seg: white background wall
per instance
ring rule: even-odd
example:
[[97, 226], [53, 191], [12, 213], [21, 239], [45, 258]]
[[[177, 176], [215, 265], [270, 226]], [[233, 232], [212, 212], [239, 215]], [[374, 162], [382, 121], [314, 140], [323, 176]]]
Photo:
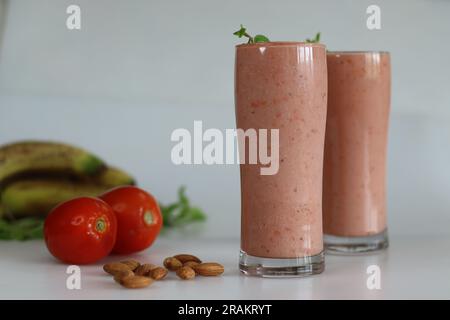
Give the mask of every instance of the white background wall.
[[[189, 196], [209, 213], [210, 220], [200, 233], [205, 237], [233, 237], [239, 235], [239, 174], [237, 166], [174, 166], [170, 160], [170, 134], [173, 129], [181, 127], [191, 128], [195, 119], [203, 120], [206, 127], [234, 128], [233, 77], [234, 45], [240, 42], [231, 35], [243, 22], [252, 33], [264, 33], [273, 40], [303, 40], [321, 30], [323, 41], [330, 50], [388, 50], [392, 53], [393, 73], [393, 90], [389, 153], [389, 220], [391, 233], [442, 233], [450, 231], [450, 58], [450, 0], [344, 1], [193, 0], [189, 1], [173, 0], [132, 1], [80, 0], [10, 1], [0, 0], [0, 24], [3, 28], [0, 45], [0, 143], [27, 138], [57, 139], [78, 144], [94, 151], [112, 163], [124, 167], [135, 175], [140, 183], [163, 201], [173, 200], [178, 185], [187, 184]], [[71, 4], [79, 4], [82, 11], [82, 30], [70, 31], [65, 27], [66, 7]], [[381, 6], [382, 30], [370, 31], [366, 28], [366, 9], [371, 3]]]

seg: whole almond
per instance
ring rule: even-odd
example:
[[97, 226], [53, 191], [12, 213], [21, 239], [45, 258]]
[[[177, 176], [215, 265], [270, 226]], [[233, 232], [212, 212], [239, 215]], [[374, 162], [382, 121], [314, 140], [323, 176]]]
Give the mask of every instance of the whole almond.
[[140, 266], [140, 262], [136, 261], [137, 260], [129, 259], [131, 260], [127, 260], [121, 261], [119, 262], [129, 266], [129, 268], [133, 271], [134, 271]]
[[199, 262], [193, 261], [188, 261], [184, 263], [183, 266], [188, 266], [192, 268], [194, 266], [199, 264]]
[[128, 271], [130, 271], [130, 267], [128, 265], [118, 262], [114, 262], [112, 263], [108, 263], [103, 266], [103, 270], [107, 273], [114, 275], [119, 272]]
[[134, 272], [130, 270], [124, 270], [126, 271], [121, 271], [116, 273], [114, 276], [114, 280], [119, 283], [121, 283], [125, 278], [135, 276]]
[[182, 267], [182, 263], [177, 259], [173, 257], [169, 257], [165, 259], [163, 263], [166, 268], [172, 271], [175, 271], [181, 267]]
[[120, 280], [120, 284], [125, 287], [133, 289], [138, 288], [143, 288], [149, 286], [153, 281], [152, 279], [148, 277], [138, 276], [130, 276], [132, 277], [127, 277]]
[[223, 273], [224, 272], [224, 268], [221, 264], [217, 263], [202, 263], [192, 267], [195, 271], [198, 274], [202, 276], [217, 276]]
[[197, 257], [193, 255], [187, 254], [177, 254], [179, 255], [176, 255], [173, 257], [177, 259], [183, 264], [187, 262], [192, 261], [199, 263], [203, 262]]
[[196, 275], [196, 273], [191, 267], [187, 266], [182, 266], [184, 267], [179, 268], [176, 273], [178, 277], [179, 277], [184, 280], [188, 280], [193, 279]]
[[165, 268], [161, 267], [157, 267], [153, 269], [152, 269], [149, 274], [151, 278], [152, 278], [155, 280], [161, 280], [166, 277], [167, 273], [168, 275], [168, 270]]
[[138, 276], [149, 276], [152, 269], [156, 268], [157, 266], [153, 264], [142, 264], [135, 270], [135, 274]]

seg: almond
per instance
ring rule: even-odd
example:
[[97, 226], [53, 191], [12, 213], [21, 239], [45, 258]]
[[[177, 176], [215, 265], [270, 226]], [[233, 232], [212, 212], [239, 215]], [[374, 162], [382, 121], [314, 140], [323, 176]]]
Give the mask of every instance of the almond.
[[177, 259], [173, 257], [169, 257], [165, 259], [163, 263], [166, 268], [172, 271], [175, 271], [181, 267], [182, 267], [182, 263]]
[[188, 266], [192, 268], [194, 266], [199, 264], [199, 262], [193, 261], [188, 261], [184, 263], [183, 266]]
[[151, 270], [157, 267], [156, 265], [152, 264], [142, 264], [135, 270], [135, 274], [138, 276], [149, 276]]
[[179, 268], [176, 273], [178, 276], [179, 277], [184, 280], [188, 280], [193, 279], [196, 275], [195, 271], [190, 267], [188, 266], [184, 266], [180, 268]]
[[138, 288], [143, 288], [149, 286], [153, 281], [152, 279], [148, 277], [138, 276], [132, 276], [130, 277], [126, 277], [120, 280], [120, 284], [125, 287], [133, 289]]
[[152, 269], [149, 274], [154, 280], [161, 280], [166, 277], [167, 273], [168, 275], [168, 270], [165, 268], [161, 267], [157, 267], [153, 269]]
[[202, 276], [217, 276], [223, 273], [224, 272], [224, 268], [221, 264], [217, 263], [201, 263], [192, 267], [195, 271], [198, 274]]
[[131, 277], [135, 275], [133, 271], [129, 270], [124, 270], [126, 271], [121, 271], [116, 273], [114, 276], [114, 280], [119, 283], [121, 283], [122, 280], [128, 277]]
[[197, 257], [193, 255], [187, 254], [177, 254], [179, 255], [176, 255], [173, 257], [177, 259], [183, 264], [187, 262], [192, 261], [199, 263], [203, 262]]
[[118, 262], [114, 262], [112, 263], [108, 263], [103, 266], [103, 270], [107, 273], [112, 274], [110, 275], [115, 275], [116, 273], [125, 271], [130, 270], [130, 267], [128, 265]]
[[131, 260], [127, 260], [121, 261], [119, 262], [129, 266], [129, 268], [133, 271], [134, 271], [140, 266], [140, 262], [136, 261], [137, 260], [129, 259]]

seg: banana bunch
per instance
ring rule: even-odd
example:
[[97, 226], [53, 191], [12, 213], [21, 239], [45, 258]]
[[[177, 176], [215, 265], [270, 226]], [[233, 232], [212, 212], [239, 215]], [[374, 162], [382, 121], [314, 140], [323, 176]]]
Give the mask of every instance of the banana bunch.
[[13, 219], [27, 217], [44, 217], [53, 207], [61, 202], [80, 196], [96, 196], [113, 187], [121, 185], [134, 185], [134, 180], [128, 174], [117, 168], [108, 167], [103, 161], [96, 156], [82, 149], [67, 144], [43, 141], [24, 141], [11, 144], [0, 146], [0, 218]]

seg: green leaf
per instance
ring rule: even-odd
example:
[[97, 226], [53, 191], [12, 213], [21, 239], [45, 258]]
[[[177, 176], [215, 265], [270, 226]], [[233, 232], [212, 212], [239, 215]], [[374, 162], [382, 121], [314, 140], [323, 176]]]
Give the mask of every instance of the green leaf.
[[248, 34], [246, 29], [241, 23], [240, 29], [232, 34], [236, 35], [240, 38], [244, 37], [248, 38], [248, 42], [246, 42], [250, 44], [255, 43], [269, 42], [270, 40], [266, 36], [259, 34], [254, 37]]
[[0, 240], [17, 240], [22, 241], [32, 239], [43, 239], [43, 230], [44, 220], [39, 218], [23, 218], [13, 221], [7, 221], [0, 218]]
[[315, 42], [318, 43], [320, 42], [321, 33], [319, 31], [316, 35]]
[[186, 188], [185, 186], [181, 186], [178, 191], [179, 202], [183, 205], [185, 206], [189, 206], [189, 199], [186, 197], [185, 192]]
[[319, 43], [320, 41], [321, 34], [322, 33], [318, 32], [315, 37], [316, 38], [310, 39], [309, 38], [304, 41], [307, 43]]
[[235, 35], [239, 37], [239, 38], [243, 38], [241, 37], [245, 36], [246, 32], [246, 29], [241, 23], [240, 27], [241, 28], [232, 34]]
[[254, 37], [254, 42], [257, 43], [269, 42], [270, 41], [267, 36], [261, 35], [259, 34]]
[[206, 216], [202, 210], [200, 208], [194, 207], [195, 208], [191, 208], [191, 219], [194, 221], [204, 221], [206, 220]]
[[179, 227], [187, 225], [191, 223], [202, 221], [206, 220], [206, 215], [200, 208], [196, 207], [191, 207], [190, 202], [188, 198], [185, 193], [186, 188], [183, 186], [178, 189], [178, 201], [166, 206], [160, 203], [160, 206], [163, 218], [163, 227]]

